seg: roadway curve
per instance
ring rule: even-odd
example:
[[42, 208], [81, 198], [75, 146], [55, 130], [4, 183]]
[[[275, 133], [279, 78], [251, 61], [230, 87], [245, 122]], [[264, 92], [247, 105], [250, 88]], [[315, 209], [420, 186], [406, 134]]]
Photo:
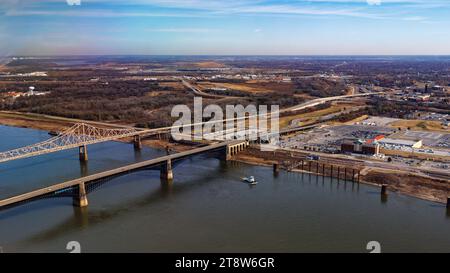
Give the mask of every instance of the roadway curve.
[[207, 98], [219, 99], [228, 98], [235, 98], [237, 97], [228, 96], [224, 96], [212, 94], [207, 93], [200, 90], [188, 82], [184, 80], [182, 80], [183, 85], [191, 90], [195, 95]]
[[282, 112], [291, 111], [297, 111], [301, 110], [315, 106], [328, 102], [338, 100], [351, 98], [358, 97], [362, 97], [369, 96], [385, 94], [380, 92], [381, 93], [368, 93], [360, 94], [346, 95], [330, 97], [314, 99], [306, 102], [299, 105], [288, 108], [281, 111]]

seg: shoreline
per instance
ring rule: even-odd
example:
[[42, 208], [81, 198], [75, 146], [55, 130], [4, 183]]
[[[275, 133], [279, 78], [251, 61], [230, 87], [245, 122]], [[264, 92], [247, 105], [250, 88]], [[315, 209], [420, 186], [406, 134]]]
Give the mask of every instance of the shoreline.
[[[412, 197], [427, 201], [445, 205], [448, 192], [450, 192], [450, 186], [448, 182], [444, 180], [430, 179], [424, 180], [424, 178], [419, 176], [398, 172], [386, 172], [382, 173], [378, 170], [370, 170], [365, 174], [361, 173], [361, 178], [360, 183], [366, 185], [376, 187], [381, 189], [381, 185], [385, 183], [373, 181], [373, 177], [381, 174], [380, 178], [383, 178], [383, 182], [389, 181], [388, 186], [388, 191], [403, 194]], [[258, 157], [250, 156], [242, 152], [246, 155], [240, 154], [233, 157], [232, 160], [257, 166], [271, 167], [275, 163], [281, 163], [275, 159], [268, 160]], [[299, 169], [298, 167], [291, 170], [283, 169], [283, 171], [310, 174], [320, 176], [322, 176], [322, 174]], [[432, 181], [435, 183], [444, 183], [443, 187], [447, 187], [447, 190], [443, 189], [432, 183]], [[413, 181], [409, 182], [401, 180], [408, 175], [412, 177], [408, 177]], [[337, 179], [334, 176], [333, 179]], [[359, 183], [357, 182], [352, 182], [353, 183]]]
[[[381, 186], [382, 182], [386, 182], [389, 186], [389, 191], [396, 192], [424, 200], [439, 203], [446, 203], [446, 199], [450, 193], [450, 181], [435, 178], [425, 177], [412, 173], [407, 173], [400, 171], [395, 171], [370, 167], [360, 168], [361, 176], [360, 182], [364, 184], [377, 187]], [[0, 125], [15, 127], [49, 131], [60, 131], [73, 125], [73, 121], [57, 118], [53, 119], [32, 115], [0, 111]], [[282, 162], [282, 157], [277, 159], [273, 156], [269, 161], [264, 157], [272, 157], [268, 153], [259, 156], [251, 155], [245, 151], [231, 158], [232, 160], [249, 164], [269, 167], [273, 164]], [[184, 151], [189, 149], [193, 146], [170, 142], [166, 140], [150, 139], [142, 139], [142, 146], [158, 149], [163, 149], [168, 148], [178, 152]], [[295, 168], [289, 171], [303, 173], [310, 173], [316, 175], [322, 175]], [[131, 142], [131, 139], [118, 140], [121, 142]], [[356, 166], [345, 164], [340, 165], [352, 168]], [[294, 159], [292, 157], [287, 159]]]

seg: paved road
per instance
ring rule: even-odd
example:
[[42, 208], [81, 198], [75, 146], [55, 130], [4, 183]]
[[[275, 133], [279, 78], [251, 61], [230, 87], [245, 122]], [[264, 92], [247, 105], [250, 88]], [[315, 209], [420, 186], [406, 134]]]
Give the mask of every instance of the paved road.
[[206, 93], [193, 86], [193, 85], [188, 82], [184, 80], [182, 80], [183, 85], [191, 90], [195, 95], [207, 98], [213, 98], [217, 99], [228, 98], [234, 98], [236, 97], [228, 96], [224, 96], [212, 94]]
[[299, 105], [288, 108], [283, 110], [284, 111], [297, 111], [301, 110], [315, 106], [326, 103], [327, 102], [338, 100], [351, 98], [358, 97], [362, 97], [378, 95], [384, 95], [384, 93], [363, 93], [365, 94], [360, 94], [346, 95], [330, 97], [314, 99], [306, 102]]

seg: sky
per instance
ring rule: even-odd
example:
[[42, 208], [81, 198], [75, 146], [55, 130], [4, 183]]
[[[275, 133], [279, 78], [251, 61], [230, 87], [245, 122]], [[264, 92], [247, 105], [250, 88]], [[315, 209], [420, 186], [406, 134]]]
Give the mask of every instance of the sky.
[[141, 55], [450, 55], [450, 0], [126, 0], [0, 0], [0, 56], [25, 55], [122, 55], [126, 54]]

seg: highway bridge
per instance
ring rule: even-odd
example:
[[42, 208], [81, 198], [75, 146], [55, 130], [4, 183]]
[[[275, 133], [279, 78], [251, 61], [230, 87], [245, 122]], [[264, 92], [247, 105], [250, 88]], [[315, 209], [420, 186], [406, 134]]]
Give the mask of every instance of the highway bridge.
[[74, 206], [84, 207], [88, 205], [87, 194], [105, 180], [128, 174], [128, 173], [160, 167], [160, 175], [162, 180], [168, 183], [173, 179], [173, 171], [172, 166], [173, 162], [192, 156], [205, 153], [218, 152], [219, 156], [222, 160], [226, 160], [243, 150], [248, 146], [248, 142], [242, 141], [231, 140], [194, 149], [141, 162], [132, 164], [111, 170], [79, 178], [32, 191], [27, 193], [5, 199], [0, 201], [0, 210], [25, 203], [45, 198], [60, 197], [72, 197]]

